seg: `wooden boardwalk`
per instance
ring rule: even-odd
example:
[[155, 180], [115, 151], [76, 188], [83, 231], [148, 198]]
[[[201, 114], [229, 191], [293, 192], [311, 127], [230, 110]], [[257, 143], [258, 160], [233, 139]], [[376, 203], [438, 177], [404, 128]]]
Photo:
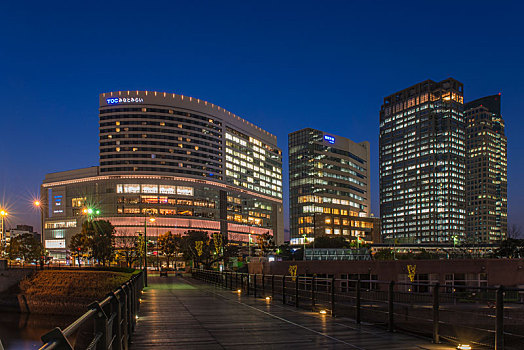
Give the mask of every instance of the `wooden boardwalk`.
[[149, 286], [144, 292], [136, 330], [132, 337], [131, 350], [148, 349], [303, 349], [345, 349], [370, 350], [379, 349], [396, 350], [425, 349], [438, 350], [455, 348], [449, 345], [434, 345], [430, 341], [397, 333], [391, 333], [369, 326], [356, 326], [352, 320], [327, 316], [295, 309], [277, 302], [270, 302], [208, 285], [194, 279], [177, 277], [163, 278], [152, 276], [149, 279]]

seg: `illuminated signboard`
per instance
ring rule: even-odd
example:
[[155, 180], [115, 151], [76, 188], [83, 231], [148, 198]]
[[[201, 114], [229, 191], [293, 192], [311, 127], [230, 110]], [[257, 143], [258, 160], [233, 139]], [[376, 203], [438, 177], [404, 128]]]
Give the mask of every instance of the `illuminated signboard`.
[[63, 240], [45, 240], [45, 246], [46, 248], [55, 249], [65, 248], [65, 239], [61, 239]]
[[335, 142], [335, 137], [328, 135], [324, 135], [324, 140], [325, 140], [331, 144], [334, 144]]
[[136, 98], [130, 97], [132, 98], [110, 97], [112, 98], [107, 98], [106, 101], [107, 104], [111, 104], [130, 103], [140, 103], [144, 101], [143, 98]]

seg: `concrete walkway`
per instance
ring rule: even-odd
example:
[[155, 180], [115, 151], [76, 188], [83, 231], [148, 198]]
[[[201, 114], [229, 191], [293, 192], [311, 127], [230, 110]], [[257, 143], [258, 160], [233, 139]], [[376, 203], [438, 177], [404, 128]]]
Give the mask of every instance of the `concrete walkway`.
[[353, 321], [342, 318], [333, 318], [315, 313], [300, 310], [262, 299], [257, 299], [208, 285], [194, 279], [177, 277], [160, 278], [152, 276], [149, 280], [149, 286], [144, 292], [136, 330], [132, 337], [131, 349], [259, 349], [349, 349], [366, 350], [383, 349], [392, 350], [429, 349], [433, 350], [454, 349], [451, 345], [434, 345], [427, 340], [396, 333], [391, 333], [369, 326], [356, 326]]

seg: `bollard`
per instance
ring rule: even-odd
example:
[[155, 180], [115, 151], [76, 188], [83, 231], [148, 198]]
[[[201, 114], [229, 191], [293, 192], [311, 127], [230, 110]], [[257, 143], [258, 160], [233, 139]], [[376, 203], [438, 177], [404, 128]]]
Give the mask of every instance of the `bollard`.
[[392, 280], [389, 284], [388, 297], [388, 331], [393, 333], [394, 329], [394, 286], [395, 282]]
[[361, 323], [361, 280], [359, 279], [357, 280], [356, 289], [356, 323], [359, 324]]
[[505, 290], [504, 286], [500, 286], [496, 292], [496, 316], [495, 339], [495, 350], [504, 350], [504, 290]]
[[438, 282], [434, 285], [433, 292], [433, 342], [437, 344], [439, 343], [439, 288], [440, 286]]

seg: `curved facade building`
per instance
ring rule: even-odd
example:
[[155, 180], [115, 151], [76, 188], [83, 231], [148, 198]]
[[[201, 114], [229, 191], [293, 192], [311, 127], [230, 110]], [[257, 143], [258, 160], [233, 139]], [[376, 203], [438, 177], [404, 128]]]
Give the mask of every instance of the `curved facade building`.
[[190, 229], [202, 229], [211, 233], [220, 232], [234, 242], [248, 242], [250, 236], [271, 232], [277, 243], [283, 242], [282, 185], [282, 164], [281, 151], [277, 146], [276, 137], [251, 123], [209, 102], [176, 94], [142, 91], [120, 91], [100, 94], [99, 131], [100, 166], [72, 171], [48, 174], [42, 186], [42, 199], [47, 203], [44, 214], [46, 248], [58, 258], [64, 257], [70, 237], [80, 230], [84, 208], [93, 208], [100, 218], [110, 220], [116, 228], [119, 235], [133, 235], [143, 232], [144, 220], [147, 215], [154, 215], [156, 220], [146, 233], [154, 237], [167, 231], [182, 233]]

